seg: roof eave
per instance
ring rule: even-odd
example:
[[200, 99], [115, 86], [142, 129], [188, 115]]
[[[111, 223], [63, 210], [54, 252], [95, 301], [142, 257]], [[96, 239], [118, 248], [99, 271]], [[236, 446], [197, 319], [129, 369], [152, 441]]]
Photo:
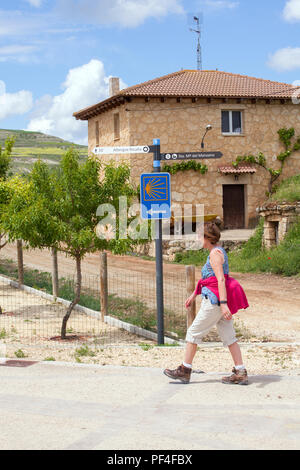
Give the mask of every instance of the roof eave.
[[73, 117], [75, 117], [77, 121], [78, 120], [87, 120], [95, 114], [96, 115], [100, 113], [98, 112], [102, 112], [109, 109], [120, 105], [124, 103], [125, 101], [124, 95], [116, 95], [114, 96], [109, 98], [103, 101], [91, 106], [82, 109], [78, 111], [73, 113]]
[[218, 99], [239, 99], [243, 100], [247, 99], [252, 100], [291, 100], [292, 96], [268, 95], [270, 96], [264, 95], [260, 96], [256, 95], [228, 95], [224, 94], [220, 95], [204, 94], [201, 95], [197, 94], [168, 94], [164, 93], [160, 94], [153, 94], [149, 93], [141, 94], [122, 93], [116, 95], [96, 104], [73, 113], [73, 116], [78, 120], [87, 120], [90, 118], [115, 107], [125, 103], [127, 98], [179, 98]]

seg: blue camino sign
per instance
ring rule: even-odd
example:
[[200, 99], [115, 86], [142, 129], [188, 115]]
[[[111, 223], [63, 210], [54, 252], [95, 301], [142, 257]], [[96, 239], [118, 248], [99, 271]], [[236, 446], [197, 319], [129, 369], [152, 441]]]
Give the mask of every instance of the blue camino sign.
[[170, 174], [158, 172], [159, 173], [145, 173], [141, 175], [140, 184], [141, 217], [144, 219], [167, 219], [171, 217], [171, 187]]

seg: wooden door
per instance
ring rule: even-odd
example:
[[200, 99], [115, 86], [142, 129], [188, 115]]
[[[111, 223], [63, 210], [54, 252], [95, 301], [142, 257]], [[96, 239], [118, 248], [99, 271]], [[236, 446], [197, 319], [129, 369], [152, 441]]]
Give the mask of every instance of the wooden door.
[[223, 185], [223, 207], [224, 229], [240, 229], [245, 228], [245, 204], [244, 185]]

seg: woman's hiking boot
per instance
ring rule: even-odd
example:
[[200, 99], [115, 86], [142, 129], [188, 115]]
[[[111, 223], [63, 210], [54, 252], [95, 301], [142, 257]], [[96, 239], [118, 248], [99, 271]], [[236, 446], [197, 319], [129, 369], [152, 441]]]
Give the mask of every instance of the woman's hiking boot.
[[245, 369], [238, 370], [234, 367], [232, 370], [233, 374], [231, 376], [223, 377], [222, 379], [222, 383], [227, 384], [231, 384], [248, 385], [248, 379], [247, 370]]
[[164, 374], [170, 378], [172, 379], [179, 380], [184, 383], [186, 384], [190, 382], [190, 378], [192, 370], [191, 368], [187, 368], [182, 363], [178, 368], [173, 370], [167, 369], [164, 370]]

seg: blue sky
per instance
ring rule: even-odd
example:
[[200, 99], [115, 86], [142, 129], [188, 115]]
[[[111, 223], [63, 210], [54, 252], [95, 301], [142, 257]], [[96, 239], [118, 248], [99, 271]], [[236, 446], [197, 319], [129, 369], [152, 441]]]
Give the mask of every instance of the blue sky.
[[71, 117], [73, 112], [107, 98], [108, 76], [120, 76], [123, 86], [129, 86], [182, 69], [196, 69], [196, 35], [188, 30], [193, 27], [191, 15], [203, 11], [202, 41], [203, 69], [216, 69], [290, 83], [300, 80], [300, 0], [103, 0], [2, 0], [0, 6], [0, 128], [37, 130], [80, 143], [87, 143], [86, 123], [78, 122]]

